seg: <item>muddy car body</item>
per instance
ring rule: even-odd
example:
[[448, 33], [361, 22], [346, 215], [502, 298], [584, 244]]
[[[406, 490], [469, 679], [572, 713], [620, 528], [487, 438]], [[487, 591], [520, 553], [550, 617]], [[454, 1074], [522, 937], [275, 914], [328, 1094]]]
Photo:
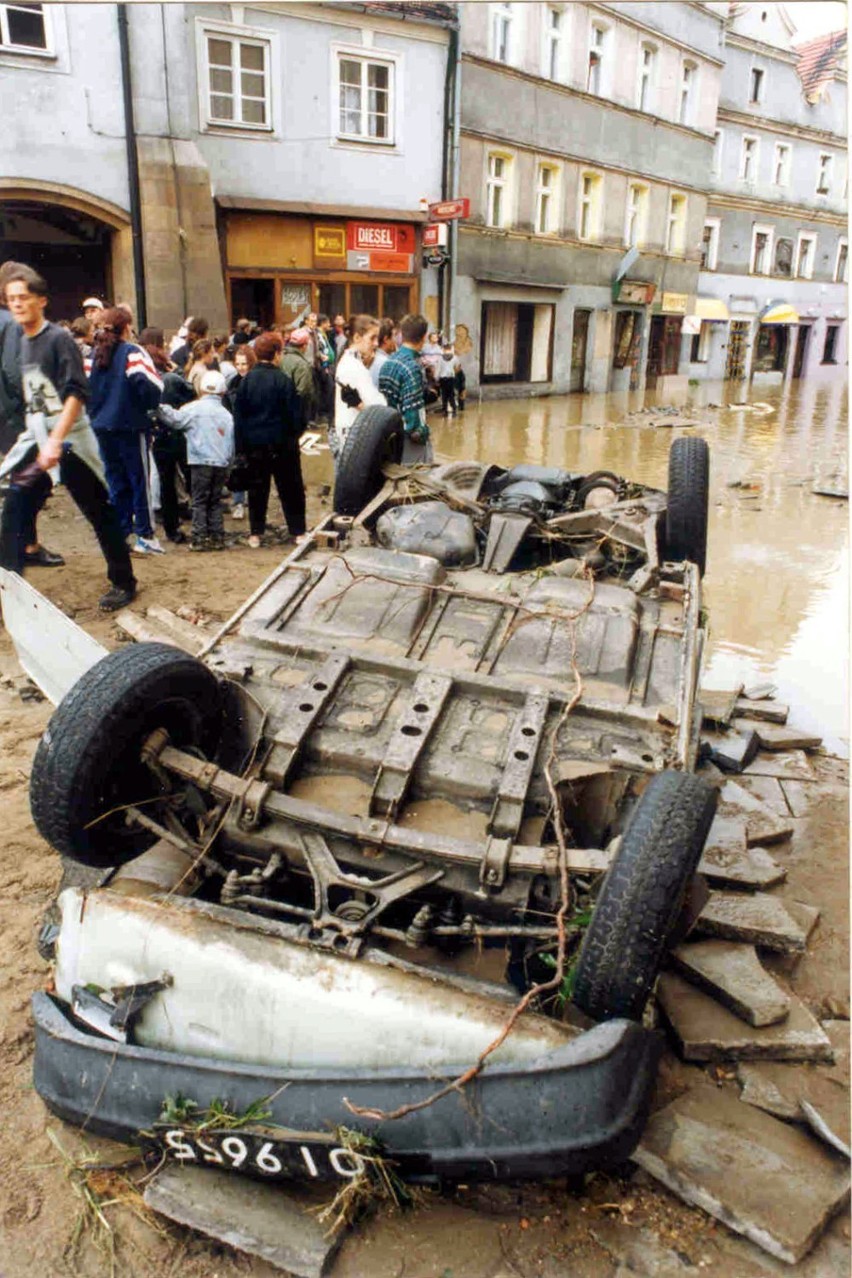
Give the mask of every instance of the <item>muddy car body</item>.
[[[167, 1095], [243, 1112], [264, 1099], [271, 1127], [242, 1133], [238, 1169], [258, 1175], [293, 1174], [285, 1149], [303, 1149], [301, 1174], [351, 1175], [350, 1165], [320, 1156], [335, 1129], [354, 1126], [378, 1138], [408, 1176], [457, 1178], [556, 1175], [620, 1161], [635, 1145], [646, 1117], [660, 1045], [641, 1014], [712, 818], [713, 793], [693, 776], [697, 745], [696, 692], [702, 642], [700, 580], [706, 534], [706, 457], [685, 440], [673, 453], [670, 496], [614, 477], [460, 463], [410, 472], [384, 465], [395, 424], [370, 410], [374, 440], [342, 465], [336, 508], [205, 645], [201, 658], [152, 642], [104, 655], [82, 647], [73, 626], [17, 579], [3, 578], [4, 610], [26, 670], [44, 681], [52, 661], [34, 641], [26, 610], [38, 606], [51, 651], [71, 654], [51, 696], [60, 702], [36, 754], [30, 795], [37, 828], [64, 857], [104, 871], [98, 888], [66, 887], [54, 933], [55, 988], [34, 998], [37, 1089], [55, 1112], [126, 1140], [155, 1124]], [[175, 1121], [158, 1140], [184, 1161], [230, 1162], [220, 1143], [209, 1154]], [[563, 1016], [569, 969], [575, 1005], [590, 1018], [583, 1030]], [[522, 992], [548, 987], [521, 1016], [511, 1017]], [[561, 927], [566, 958], [555, 983]]]

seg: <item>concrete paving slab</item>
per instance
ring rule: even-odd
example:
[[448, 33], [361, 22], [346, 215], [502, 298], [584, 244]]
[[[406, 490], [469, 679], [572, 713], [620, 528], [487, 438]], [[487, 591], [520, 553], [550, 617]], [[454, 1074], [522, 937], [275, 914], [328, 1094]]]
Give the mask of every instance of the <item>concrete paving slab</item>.
[[711, 749], [711, 760], [725, 773], [740, 773], [755, 759], [759, 746], [757, 734], [752, 730], [745, 733], [730, 731], [726, 733], [703, 731], [701, 737], [702, 744], [707, 743]]
[[752, 700], [744, 697], [737, 700], [735, 707], [735, 717], [742, 715], [752, 718], [774, 723], [785, 724], [789, 714], [789, 706], [770, 700]]
[[735, 708], [742, 691], [742, 685], [735, 689], [727, 691], [699, 689], [698, 699], [702, 709], [704, 723], [727, 725], [733, 716]]
[[775, 778], [743, 775], [731, 781], [731, 785], [737, 787], [748, 794], [752, 799], [756, 800], [780, 819], [790, 820], [791, 814], [785, 798], [781, 783]]
[[790, 996], [773, 979], [761, 964], [753, 946], [721, 940], [685, 942], [669, 952], [669, 963], [691, 983], [716, 998], [748, 1024], [758, 1027], [774, 1024], [787, 1018], [790, 1006]]
[[846, 798], [847, 788], [839, 785], [785, 779], [780, 782], [787, 802], [795, 818], [804, 818], [809, 816], [811, 812], [827, 801], [837, 801], [838, 797]]
[[306, 1210], [319, 1201], [329, 1201], [335, 1191], [326, 1187], [324, 1199], [318, 1199], [315, 1193], [287, 1188], [212, 1170], [187, 1167], [171, 1163], [165, 1165], [147, 1187], [144, 1194], [146, 1205], [169, 1218], [215, 1238], [238, 1250], [261, 1258], [274, 1267], [300, 1278], [323, 1278], [342, 1239], [342, 1233], [325, 1234], [326, 1227]]
[[736, 780], [729, 778], [720, 793], [719, 814], [723, 816], [743, 816], [746, 821], [746, 841], [748, 846], [772, 844], [788, 838], [795, 830], [780, 782], [776, 778], [762, 777], [751, 777], [740, 774]]
[[800, 749], [769, 754], [765, 753], [759, 755], [746, 767], [746, 775], [775, 777], [782, 780], [797, 780], [806, 781], [815, 779], [814, 771], [806, 754]]
[[831, 1042], [819, 1023], [798, 999], [791, 997], [788, 1016], [783, 1022], [761, 1027], [753, 1027], [674, 972], [665, 972], [658, 978], [656, 999], [676, 1039], [680, 1053], [685, 1060], [700, 1062], [736, 1060], [832, 1061]]
[[759, 847], [748, 848], [740, 852], [715, 847], [705, 850], [696, 872], [703, 874], [713, 887], [729, 887], [752, 891], [771, 887], [784, 881], [787, 874], [785, 867], [775, 860], [766, 849]]
[[783, 901], [780, 897], [761, 892], [749, 894], [715, 891], [710, 893], [709, 899], [696, 923], [696, 933], [751, 943], [784, 953], [801, 953], [805, 951], [808, 938], [819, 917], [819, 911], [799, 903]]
[[816, 750], [822, 745], [822, 737], [802, 729], [759, 721], [755, 718], [737, 718], [736, 723], [737, 729], [744, 732], [751, 730], [757, 733], [761, 750], [772, 752], [781, 752], [799, 749], [808, 750]]
[[793, 1126], [778, 1121], [719, 1090], [703, 1087], [690, 1091], [653, 1116], [632, 1159], [684, 1200], [701, 1208], [779, 1259], [794, 1265], [808, 1252], [832, 1217], [849, 1197], [850, 1181], [848, 1165]]
[[838, 1139], [848, 1144], [850, 1128], [849, 1023], [832, 1021], [823, 1023], [822, 1027], [832, 1045], [835, 1062], [799, 1066], [770, 1062], [741, 1062], [736, 1070], [741, 1089], [741, 1099], [783, 1120], [804, 1122], [801, 1106], [802, 1100], [811, 1104]]

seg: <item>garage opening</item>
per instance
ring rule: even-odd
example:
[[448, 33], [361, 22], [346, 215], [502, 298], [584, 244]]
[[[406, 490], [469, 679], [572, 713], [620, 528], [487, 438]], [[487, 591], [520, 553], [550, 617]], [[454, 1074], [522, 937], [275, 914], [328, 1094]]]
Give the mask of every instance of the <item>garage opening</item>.
[[3, 260], [11, 259], [28, 264], [45, 277], [50, 290], [49, 317], [54, 320], [72, 320], [82, 313], [82, 301], [91, 294], [112, 301], [113, 289], [111, 254], [113, 228], [95, 218], [74, 209], [33, 200], [5, 200], [0, 203], [0, 237]]
[[552, 377], [552, 352], [555, 307], [551, 304], [535, 304], [504, 302], [484, 302], [481, 311], [481, 381], [489, 383], [510, 382], [549, 382]]

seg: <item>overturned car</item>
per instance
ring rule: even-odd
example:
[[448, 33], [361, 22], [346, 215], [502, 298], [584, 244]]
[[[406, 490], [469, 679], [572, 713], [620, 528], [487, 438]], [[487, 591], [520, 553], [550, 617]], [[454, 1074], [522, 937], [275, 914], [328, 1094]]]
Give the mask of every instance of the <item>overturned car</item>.
[[[51, 991], [35, 995], [35, 1087], [63, 1118], [123, 1140], [145, 1139], [176, 1159], [265, 1176], [354, 1176], [359, 1161], [334, 1134], [352, 1127], [377, 1140], [406, 1177], [458, 1179], [558, 1175], [609, 1165], [631, 1153], [647, 1115], [660, 1045], [642, 1015], [712, 820], [716, 793], [694, 775], [699, 717], [696, 694], [703, 639], [700, 588], [706, 553], [708, 453], [703, 440], [680, 438], [672, 446], [668, 495], [616, 476], [469, 462], [410, 469], [399, 467], [400, 421], [389, 409], [366, 409], [349, 435], [338, 469], [334, 510], [207, 643], [200, 658], [159, 642], [74, 657], [33, 764], [30, 805], [40, 834], [65, 858], [103, 871], [96, 888], [67, 887], [60, 895]], [[263, 1100], [265, 1120], [202, 1133], [175, 1113], [174, 1097], [250, 1115]], [[29, 586], [5, 576], [3, 605], [24, 666], [38, 679], [38, 660], [14, 614]], [[52, 651], [75, 652], [74, 625], [40, 600], [42, 634], [60, 626]]]

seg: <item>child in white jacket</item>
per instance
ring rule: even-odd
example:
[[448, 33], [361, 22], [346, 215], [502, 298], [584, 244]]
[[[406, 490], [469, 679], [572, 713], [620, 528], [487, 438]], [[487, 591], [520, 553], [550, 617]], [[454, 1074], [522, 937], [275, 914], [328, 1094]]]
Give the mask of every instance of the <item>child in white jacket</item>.
[[162, 404], [157, 412], [166, 425], [187, 433], [187, 457], [191, 475], [192, 515], [192, 539], [189, 549], [196, 551], [224, 549], [224, 516], [222, 504], [222, 491], [234, 454], [233, 418], [221, 401], [227, 387], [222, 374], [211, 369], [202, 376], [200, 383], [201, 398], [178, 410]]

